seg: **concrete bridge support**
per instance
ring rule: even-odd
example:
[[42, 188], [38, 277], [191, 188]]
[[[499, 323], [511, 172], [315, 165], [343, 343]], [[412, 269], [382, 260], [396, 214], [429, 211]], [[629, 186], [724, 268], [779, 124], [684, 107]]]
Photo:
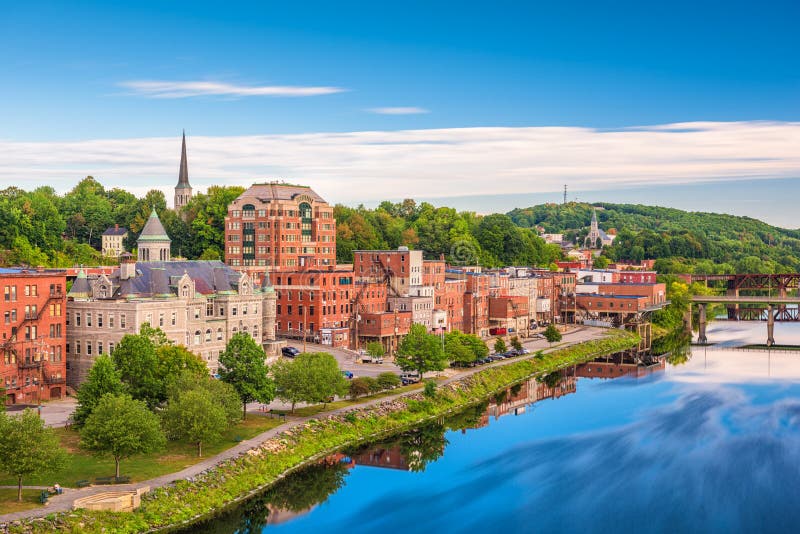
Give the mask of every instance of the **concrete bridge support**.
[[770, 304], [767, 309], [768, 316], [767, 319], [767, 346], [771, 346], [775, 344], [774, 335], [774, 326], [775, 316], [774, 305]]
[[693, 335], [692, 318], [692, 305], [690, 301], [687, 311], [684, 314], [683, 322], [684, 324], [684, 330], [690, 337]]
[[[727, 305], [727, 312], [729, 320], [739, 320], [739, 303], [732, 303]], [[726, 296], [739, 298], [739, 289], [729, 287], [726, 292]]]
[[698, 343], [703, 344], [707, 344], [706, 328], [707, 324], [706, 311], [706, 304], [703, 303], [699, 304], [698, 324], [699, 328]]

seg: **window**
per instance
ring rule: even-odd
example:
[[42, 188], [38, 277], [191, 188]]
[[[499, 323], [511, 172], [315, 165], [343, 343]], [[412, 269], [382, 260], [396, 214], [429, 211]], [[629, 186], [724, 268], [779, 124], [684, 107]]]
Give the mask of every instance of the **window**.
[[177, 315], [176, 312], [172, 312], [171, 315], [171, 326], [175, 326], [176, 324]]
[[126, 327], [126, 316], [125, 314], [121, 314], [120, 317], [120, 328], [125, 329]]
[[114, 326], [114, 314], [112, 314], [110, 313], [108, 317], [108, 324], [109, 328], [113, 328]]
[[245, 303], [242, 308], [242, 315], [247, 315], [248, 311], [248, 307]]
[[88, 312], [86, 314], [86, 325], [87, 327], [91, 327], [92, 325], [92, 313]]
[[207, 342], [211, 342], [212, 340], [212, 333], [211, 329], [207, 329], [205, 335], [205, 341]]
[[102, 327], [103, 325], [103, 317], [102, 313], [98, 313], [97, 318], [97, 325], [98, 327]]
[[232, 316], [237, 316], [237, 309], [236, 307], [232, 307], [231, 312], [232, 312]]
[[195, 345], [199, 345], [201, 342], [201, 332], [198, 330], [196, 330], [194, 334], [194, 343]]
[[220, 328], [218, 328], [217, 333], [217, 340], [219, 341], [223, 339], [223, 330]]
[[87, 342], [86, 345], [86, 353], [87, 355], [91, 355], [92, 353], [92, 346], [91, 342]]
[[103, 354], [103, 343], [102, 341], [98, 341], [97, 348], [97, 353], [99, 354]]

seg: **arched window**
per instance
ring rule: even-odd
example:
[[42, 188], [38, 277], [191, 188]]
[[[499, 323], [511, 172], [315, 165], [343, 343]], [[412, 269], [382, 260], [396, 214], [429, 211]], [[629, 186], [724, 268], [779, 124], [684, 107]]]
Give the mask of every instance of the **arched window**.
[[235, 335], [238, 331], [237, 327], [233, 327], [232, 332]]
[[207, 329], [205, 335], [205, 341], [208, 342], [212, 341], [212, 333], [211, 329]]
[[217, 339], [218, 341], [223, 339], [223, 332], [222, 328], [218, 328], [217, 333]]
[[310, 204], [304, 202], [299, 205], [299, 212], [301, 220], [301, 241], [306, 242], [311, 241], [312, 233], [312, 210]]
[[251, 204], [245, 204], [242, 208], [242, 216], [245, 217], [254, 217], [255, 215], [255, 206]]
[[195, 345], [199, 345], [201, 342], [201, 332], [198, 330], [197, 330], [194, 335], [194, 343]]
[[254, 339], [258, 339], [258, 326], [254, 326], [252, 335]]

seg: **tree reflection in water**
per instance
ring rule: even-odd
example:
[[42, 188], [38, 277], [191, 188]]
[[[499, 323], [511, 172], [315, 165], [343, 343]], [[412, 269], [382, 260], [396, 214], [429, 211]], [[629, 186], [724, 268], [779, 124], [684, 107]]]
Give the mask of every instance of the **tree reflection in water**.
[[674, 365], [680, 365], [688, 362], [691, 357], [691, 342], [692, 336], [682, 328], [678, 328], [671, 331], [666, 335], [653, 340], [652, 348], [654, 354], [663, 354], [669, 364]]

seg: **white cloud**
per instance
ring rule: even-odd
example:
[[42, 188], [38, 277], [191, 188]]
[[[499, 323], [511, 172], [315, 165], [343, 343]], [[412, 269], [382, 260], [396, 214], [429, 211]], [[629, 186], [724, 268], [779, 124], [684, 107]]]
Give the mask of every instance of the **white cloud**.
[[[512, 128], [500, 127], [216, 137], [188, 137], [190, 181], [199, 190], [213, 184], [247, 184], [279, 178], [309, 185], [331, 202], [365, 202], [388, 198], [512, 194], [560, 191], [566, 182], [572, 191], [600, 190], [632, 186], [718, 181], [800, 177], [800, 122], [707, 122], [664, 125], [608, 131], [575, 127], [546, 127]], [[178, 135], [172, 138], [143, 138], [65, 142], [30, 142], [0, 141], [0, 182], [30, 188], [50, 183], [59, 191], [69, 190], [80, 177], [91, 174], [108, 186], [136, 187], [138, 192], [159, 186], [169, 192], [177, 180], [180, 140]]]
[[248, 86], [208, 81], [162, 81], [140, 80], [122, 82], [118, 85], [131, 90], [137, 94], [152, 98], [183, 98], [201, 96], [234, 96], [238, 97], [247, 96], [298, 97], [327, 95], [346, 91], [346, 89], [336, 87], [320, 86]]
[[378, 114], [393, 115], [422, 114], [429, 113], [429, 110], [419, 107], [379, 107], [377, 108], [371, 108], [367, 111]]

